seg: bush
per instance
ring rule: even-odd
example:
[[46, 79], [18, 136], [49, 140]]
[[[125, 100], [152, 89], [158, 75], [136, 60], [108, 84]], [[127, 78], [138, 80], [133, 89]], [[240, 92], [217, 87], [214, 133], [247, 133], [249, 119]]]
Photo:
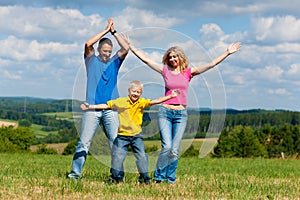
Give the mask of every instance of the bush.
[[158, 150], [158, 149], [157, 145], [153, 145], [149, 147], [145, 147], [145, 152], [148, 153], [153, 152]]
[[11, 126], [7, 127], [4, 127], [0, 128], [0, 152], [20, 152], [29, 151], [31, 145], [33, 140], [33, 133], [30, 129], [26, 127], [22, 127], [14, 128]]
[[65, 147], [63, 152], [62, 155], [70, 155], [74, 153], [76, 148], [77, 142], [78, 144], [79, 137], [77, 137], [77, 138], [68, 143], [69, 144]]
[[199, 156], [199, 150], [195, 149], [193, 145], [191, 145], [184, 153], [182, 156], [183, 157], [195, 157]]
[[55, 149], [51, 148], [47, 148], [47, 145], [46, 144], [43, 144], [39, 145], [37, 150], [36, 153], [39, 154], [58, 154], [58, 153]]
[[258, 133], [254, 131], [252, 127], [246, 126], [237, 126], [232, 129], [232, 130], [227, 131], [229, 130], [224, 129], [218, 141], [217, 145], [214, 149], [214, 156], [219, 157], [225, 157], [229, 158], [234, 157], [243, 157], [247, 158], [260, 157], [267, 157], [268, 153], [264, 145], [260, 143], [260, 141], [258, 137]]
[[28, 127], [30, 127], [32, 123], [28, 120], [24, 119], [18, 121], [19, 126]]
[[44, 128], [43, 126], [41, 130], [44, 131], [49, 132], [53, 131], [57, 131], [59, 129], [57, 127], [49, 126], [44, 126]]

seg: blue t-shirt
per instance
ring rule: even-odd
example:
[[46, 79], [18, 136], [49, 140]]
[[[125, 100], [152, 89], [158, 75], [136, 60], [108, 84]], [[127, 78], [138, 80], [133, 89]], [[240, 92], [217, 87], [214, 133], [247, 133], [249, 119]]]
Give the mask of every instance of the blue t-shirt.
[[117, 53], [106, 63], [102, 62], [100, 58], [94, 55], [90, 57], [85, 57], [85, 61], [87, 76], [86, 102], [90, 104], [104, 104], [108, 101], [119, 97], [117, 86], [117, 80], [118, 72], [123, 61]]

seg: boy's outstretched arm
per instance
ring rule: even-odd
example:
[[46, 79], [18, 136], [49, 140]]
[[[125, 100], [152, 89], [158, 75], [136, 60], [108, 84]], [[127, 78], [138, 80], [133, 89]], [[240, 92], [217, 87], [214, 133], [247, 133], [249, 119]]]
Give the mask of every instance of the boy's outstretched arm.
[[109, 109], [108, 105], [107, 104], [103, 104], [91, 105], [85, 102], [86, 103], [81, 104], [80, 107], [83, 111], [89, 110], [102, 109]]
[[179, 89], [175, 89], [174, 91], [173, 89], [171, 94], [166, 96], [160, 97], [154, 100], [151, 100], [150, 103], [151, 106], [157, 104], [159, 104], [170, 99], [175, 97], [180, 94], [180, 90]]

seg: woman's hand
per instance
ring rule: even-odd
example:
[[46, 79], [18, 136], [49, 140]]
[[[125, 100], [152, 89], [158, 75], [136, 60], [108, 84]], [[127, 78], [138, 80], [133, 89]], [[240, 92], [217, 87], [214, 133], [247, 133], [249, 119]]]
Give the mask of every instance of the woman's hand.
[[239, 42], [237, 43], [229, 44], [231, 45], [227, 48], [227, 52], [230, 54], [232, 54], [236, 52], [240, 49], [241, 45], [241, 43]]

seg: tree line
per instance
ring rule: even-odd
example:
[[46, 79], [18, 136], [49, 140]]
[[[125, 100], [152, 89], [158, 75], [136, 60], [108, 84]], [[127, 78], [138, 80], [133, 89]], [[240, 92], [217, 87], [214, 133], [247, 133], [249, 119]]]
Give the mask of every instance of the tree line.
[[[216, 137], [221, 133], [218, 143], [214, 150], [214, 156], [219, 157], [278, 157], [283, 155], [296, 157], [299, 155], [300, 143], [299, 138], [300, 116], [300, 112], [283, 110], [264, 110], [260, 109], [244, 110], [241, 111], [232, 109], [222, 110], [198, 109], [188, 109], [189, 116], [186, 131], [183, 138], [193, 138]], [[0, 142], [10, 148], [19, 144], [15, 142], [26, 141], [27, 145], [47, 143], [74, 142], [74, 138], [78, 137], [77, 129], [72, 121], [57, 118], [56, 116], [42, 115], [46, 112], [64, 112], [66, 109], [70, 111], [79, 111], [79, 107], [80, 101], [64, 100], [59, 100], [27, 98], [26, 103], [26, 110], [24, 110], [24, 98], [0, 98], [0, 118], [18, 121], [20, 127], [16, 129], [1, 127], [1, 133]], [[143, 132], [146, 140], [159, 140], [160, 138], [157, 121], [157, 107], [153, 107], [144, 113], [143, 128]], [[43, 131], [57, 131], [58, 134], [49, 134], [42, 138], [36, 138], [27, 127], [31, 127], [31, 124], [37, 124], [43, 126]], [[23, 132], [26, 139], [15, 140], [15, 137], [20, 136], [19, 132]], [[219, 121], [217, 124], [212, 122], [213, 117]], [[16, 135], [14, 135], [13, 131], [17, 131]], [[24, 143], [19, 145], [24, 147]], [[28, 137], [31, 133], [32, 137]]]
[[218, 141], [217, 145], [214, 149], [213, 155], [217, 157], [254, 157], [275, 158], [279, 158], [292, 157], [296, 158], [300, 156], [300, 127], [288, 124], [281, 125], [277, 126], [271, 126], [269, 123], [261, 127], [241, 126], [241, 125], [230, 128], [225, 128], [222, 132]]

